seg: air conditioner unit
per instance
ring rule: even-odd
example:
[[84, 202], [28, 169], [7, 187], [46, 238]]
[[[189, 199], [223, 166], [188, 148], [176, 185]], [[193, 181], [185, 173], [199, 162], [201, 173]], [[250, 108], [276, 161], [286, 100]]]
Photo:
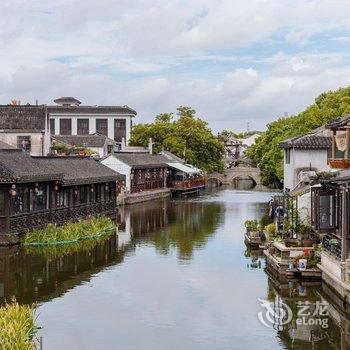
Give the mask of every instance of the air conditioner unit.
[[316, 176], [316, 171], [308, 170], [306, 171], [301, 171], [298, 176], [300, 182], [310, 183], [311, 178]]

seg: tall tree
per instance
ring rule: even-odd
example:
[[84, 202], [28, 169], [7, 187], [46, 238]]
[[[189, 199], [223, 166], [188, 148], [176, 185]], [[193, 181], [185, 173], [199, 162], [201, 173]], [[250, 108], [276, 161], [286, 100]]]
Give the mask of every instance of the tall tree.
[[130, 142], [131, 145], [147, 146], [149, 138], [153, 139], [155, 151], [167, 150], [184, 159], [189, 163], [193, 164], [209, 172], [218, 171], [223, 171], [224, 166], [222, 160], [223, 147], [219, 141], [212, 133], [205, 121], [197, 117], [194, 109], [190, 107], [180, 106], [175, 117], [172, 113], [165, 113], [157, 115], [153, 123], [141, 124], [135, 125], [132, 131], [132, 136]]
[[267, 125], [267, 131], [258, 138], [253, 146], [248, 149], [248, 156], [254, 160], [258, 164], [262, 171], [262, 180], [264, 184], [269, 185], [274, 184], [280, 186], [283, 180], [283, 152], [278, 146], [279, 142], [291, 137], [302, 135], [334, 119], [350, 113], [350, 87], [341, 88], [336, 91], [330, 91], [322, 94], [316, 98], [313, 104], [297, 115], [285, 118], [281, 118]]

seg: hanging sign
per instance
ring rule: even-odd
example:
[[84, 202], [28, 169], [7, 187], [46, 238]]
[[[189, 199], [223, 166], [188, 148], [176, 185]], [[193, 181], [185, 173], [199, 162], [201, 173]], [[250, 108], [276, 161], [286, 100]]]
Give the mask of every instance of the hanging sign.
[[347, 143], [346, 136], [346, 132], [337, 132], [336, 136], [335, 134], [335, 139], [336, 145], [338, 150], [344, 152], [346, 149], [346, 141]]

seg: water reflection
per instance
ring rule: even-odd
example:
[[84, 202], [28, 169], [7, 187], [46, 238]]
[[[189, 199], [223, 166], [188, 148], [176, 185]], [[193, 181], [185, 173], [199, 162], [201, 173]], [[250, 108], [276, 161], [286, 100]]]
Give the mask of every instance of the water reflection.
[[[244, 244], [244, 222], [247, 217], [260, 218], [270, 194], [226, 189], [195, 199], [171, 201], [167, 200], [155, 201], [121, 209], [119, 213], [119, 234], [101, 242], [89, 243], [70, 249], [38, 252], [17, 247], [0, 248], [0, 302], [15, 296], [21, 302], [39, 301], [39, 324], [43, 327], [44, 345], [51, 349], [71, 348], [78, 349], [176, 349], [181, 348], [194, 350], [229, 349], [240, 350], [246, 348], [264, 350], [297, 349], [323, 349], [350, 350], [350, 311], [329, 287], [320, 283], [301, 282], [289, 279], [281, 279], [265, 268], [265, 259], [260, 249], [248, 249]], [[294, 317], [291, 323], [284, 325], [275, 322], [272, 328], [264, 327], [258, 320], [259, 305], [258, 297], [276, 302], [283, 301], [293, 310]], [[329, 305], [328, 329], [316, 324], [300, 325], [297, 321], [297, 310], [299, 301], [312, 303], [328, 301]]]
[[60, 246], [56, 248], [38, 249], [28, 249], [18, 246], [0, 248], [0, 303], [15, 297], [19, 302], [28, 303], [46, 301], [59, 296], [78, 285], [88, 282], [92, 276], [109, 267], [123, 262], [125, 255], [133, 252], [137, 245], [152, 245], [161, 254], [169, 254], [174, 248], [178, 253], [179, 259], [185, 261], [191, 259], [194, 250], [204, 246], [222, 218], [223, 208], [220, 204], [205, 205], [199, 202], [184, 201], [175, 203], [168, 200], [150, 202], [123, 209], [119, 213], [120, 227], [118, 236], [113, 236], [103, 242], [87, 241], [71, 246]]
[[117, 251], [117, 239], [115, 235], [110, 238], [91, 247], [85, 242], [81, 244], [80, 250], [74, 250], [71, 252], [64, 252], [60, 254], [55, 254], [55, 251], [41, 251], [40, 253], [28, 252], [25, 248], [18, 246], [7, 248], [2, 247], [0, 250], [0, 303], [15, 297], [19, 302], [28, 303], [45, 301], [62, 295], [68, 290], [89, 280], [92, 276], [108, 266], [112, 264], [120, 263], [124, 256]]
[[247, 248], [244, 254], [248, 261], [247, 264], [247, 268], [252, 269], [259, 269], [263, 268], [265, 259], [264, 258], [263, 250], [261, 249], [256, 249], [247, 246]]
[[131, 207], [126, 207], [121, 213], [120, 219], [125, 231], [126, 236], [132, 238], [134, 244], [153, 244], [160, 254], [168, 254], [174, 249], [178, 252], [178, 258], [182, 261], [187, 261], [192, 258], [194, 250], [204, 247], [210, 237], [214, 234], [217, 227], [223, 221], [224, 207], [221, 203], [206, 203], [188, 200], [182, 201], [174, 201], [164, 200], [151, 203], [144, 203]]
[[[268, 299], [273, 302], [277, 310], [282, 302], [288, 305], [292, 311], [293, 315], [292, 321], [286, 325], [282, 325], [278, 320], [273, 324], [273, 328], [277, 331], [277, 335], [285, 349], [316, 349], [327, 350], [331, 349], [342, 350], [350, 350], [350, 319], [349, 306], [346, 307], [333, 291], [326, 284], [319, 282], [302, 282], [294, 280], [283, 279], [279, 279], [269, 273], [268, 284]], [[325, 309], [320, 311], [321, 305], [325, 305]]]

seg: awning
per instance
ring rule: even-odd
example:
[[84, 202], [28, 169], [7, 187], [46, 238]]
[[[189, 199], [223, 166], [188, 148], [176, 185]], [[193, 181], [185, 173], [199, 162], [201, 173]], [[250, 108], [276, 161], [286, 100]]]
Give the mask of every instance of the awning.
[[175, 162], [171, 162], [167, 163], [167, 165], [172, 168], [176, 169], [182, 172], [189, 174], [199, 174], [200, 172], [200, 170], [199, 169], [190, 167], [181, 163]]

